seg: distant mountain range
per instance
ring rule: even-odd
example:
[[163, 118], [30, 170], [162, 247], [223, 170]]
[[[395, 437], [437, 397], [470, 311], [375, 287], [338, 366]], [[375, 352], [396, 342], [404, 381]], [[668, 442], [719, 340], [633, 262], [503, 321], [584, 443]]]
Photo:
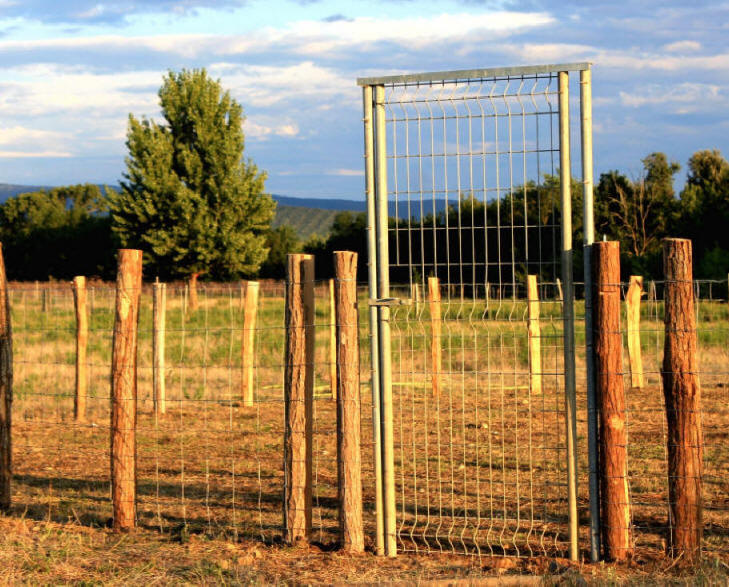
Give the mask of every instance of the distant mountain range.
[[[277, 227], [284, 224], [289, 224], [296, 230], [300, 238], [307, 239], [314, 234], [324, 237], [329, 233], [335, 216], [338, 212], [345, 211], [359, 212], [366, 210], [366, 203], [362, 201], [330, 198], [326, 199], [312, 198], [302, 198], [273, 194], [273, 198], [278, 203], [273, 226]], [[41, 186], [10, 184], [0, 183], [0, 203], [20, 194], [45, 189], [51, 189], [50, 186]], [[111, 186], [117, 190], [119, 186]]]
[[[273, 194], [273, 198], [278, 204], [273, 226], [277, 227], [286, 224], [291, 225], [297, 232], [300, 238], [307, 239], [314, 234], [324, 237], [329, 233], [336, 213], [343, 211], [360, 212], [366, 211], [366, 202], [362, 200], [327, 198], [302, 198]], [[47, 186], [37, 186], [0, 183], [0, 203], [19, 194], [51, 188]], [[445, 209], [445, 202], [441, 200], [436, 200], [436, 211], [441, 211]], [[389, 202], [389, 213], [394, 216], [396, 212], [395, 202]], [[405, 216], [401, 207], [397, 212], [399, 217]], [[414, 206], [412, 212], [414, 217], [419, 216]], [[117, 190], [119, 186], [111, 186]]]

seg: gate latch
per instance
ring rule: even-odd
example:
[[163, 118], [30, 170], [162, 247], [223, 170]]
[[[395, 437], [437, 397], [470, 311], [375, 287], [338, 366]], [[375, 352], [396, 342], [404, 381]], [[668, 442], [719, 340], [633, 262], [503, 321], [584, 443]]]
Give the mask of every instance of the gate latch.
[[388, 298], [383, 298], [381, 299], [369, 299], [368, 304], [369, 306], [382, 307], [403, 306], [407, 306], [412, 305], [412, 299]]

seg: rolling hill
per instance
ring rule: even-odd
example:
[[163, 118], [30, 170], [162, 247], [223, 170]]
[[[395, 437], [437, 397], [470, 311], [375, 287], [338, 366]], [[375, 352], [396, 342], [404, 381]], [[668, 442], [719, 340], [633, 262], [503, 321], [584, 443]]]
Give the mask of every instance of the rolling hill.
[[[273, 224], [274, 228], [287, 223], [294, 228], [301, 239], [305, 240], [314, 234], [324, 237], [329, 233], [333, 220], [337, 212], [343, 211], [362, 212], [366, 210], [366, 204], [364, 200], [325, 198], [304, 198], [272, 194], [273, 198], [277, 203], [277, 210]], [[0, 183], [0, 203], [19, 194], [44, 189], [50, 189], [50, 186], [38, 186]], [[441, 211], [445, 209], [445, 202], [437, 199], [436, 210]], [[394, 216], [396, 212], [395, 202], [389, 202], [390, 214]], [[403, 217], [403, 209], [397, 211], [399, 217]], [[418, 216], [417, 209], [413, 208], [414, 215]], [[110, 186], [118, 190], [118, 186]]]

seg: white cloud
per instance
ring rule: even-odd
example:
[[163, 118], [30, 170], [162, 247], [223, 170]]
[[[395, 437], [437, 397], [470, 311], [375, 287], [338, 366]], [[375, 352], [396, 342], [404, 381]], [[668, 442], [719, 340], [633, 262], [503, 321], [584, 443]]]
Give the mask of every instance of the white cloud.
[[497, 11], [478, 14], [443, 14], [431, 17], [419, 17], [400, 19], [361, 17], [345, 21], [328, 22], [316, 21], [302, 21], [292, 24], [287, 33], [297, 40], [297, 51], [308, 54], [319, 54], [339, 48], [388, 42], [406, 46], [411, 49], [420, 49], [430, 46], [436, 46], [449, 41], [466, 39], [478, 33], [507, 33], [528, 28], [543, 26], [551, 23], [555, 20], [545, 13], [536, 13]]
[[345, 169], [341, 168], [339, 169], [330, 170], [325, 173], [327, 175], [348, 177], [359, 176], [363, 176], [365, 171], [358, 169]]
[[724, 71], [729, 69], [729, 53], [719, 53], [712, 55], [691, 56], [681, 55], [665, 55], [664, 51], [658, 52], [623, 49], [607, 49], [585, 44], [555, 43], [533, 43], [521, 44], [505, 43], [500, 46], [501, 50], [512, 58], [525, 62], [546, 62], [589, 61], [599, 68], [608, 68], [634, 70], [680, 71], [684, 70], [699, 71]]
[[682, 53], [699, 51], [702, 47], [701, 43], [696, 41], [686, 40], [678, 41], [668, 44], [663, 47], [666, 51], [677, 53]]
[[269, 117], [260, 117], [253, 121], [246, 119], [243, 126], [246, 137], [254, 138], [260, 140], [265, 140], [275, 136], [289, 138], [297, 137], [300, 131], [299, 126], [293, 122], [280, 123]]
[[36, 64], [0, 70], [0, 115], [6, 117], [40, 116], [55, 113], [81, 113], [90, 118], [114, 112], [138, 112], [149, 113], [156, 110], [157, 98], [154, 91], [140, 91], [140, 87], [158, 87], [161, 81], [160, 72], [139, 71], [135, 72], [99, 74], [76, 67], [63, 66], [54, 64]]
[[10, 151], [0, 150], [0, 159], [7, 158], [17, 159], [20, 158], [67, 158], [72, 157], [72, 153], [57, 151], [40, 151], [32, 152]]
[[[332, 22], [308, 20], [296, 21], [280, 28], [268, 27], [241, 35], [185, 34], [140, 36], [104, 35], [35, 40], [12, 40], [0, 41], [0, 52], [9, 53], [48, 51], [86, 50], [106, 54], [141, 49], [191, 58], [203, 55], [216, 56], [248, 55], [287, 50], [297, 54], [332, 58], [342, 56], [335, 52], [373, 46], [384, 43], [393, 43], [411, 50], [417, 50], [470, 39], [484, 39], [487, 34], [489, 40], [529, 28], [544, 26], [555, 21], [549, 14], [538, 12], [494, 11], [476, 14], [443, 14], [429, 17], [397, 18], [360, 17], [349, 20]], [[103, 6], [90, 9], [93, 17]]]
[[41, 141], [57, 141], [62, 139], [64, 135], [60, 132], [28, 128], [17, 125], [12, 127], [0, 127], [0, 146], [13, 145], [19, 142]]
[[231, 89], [231, 93], [245, 105], [260, 107], [270, 107], [290, 100], [315, 99], [325, 102], [335, 96], [349, 96], [354, 97], [359, 93], [352, 76], [341, 74], [330, 68], [317, 65], [309, 60], [295, 65], [285, 66], [257, 66], [225, 64], [220, 70], [220, 63], [210, 68], [211, 74], [220, 77], [224, 86]]
[[653, 106], [661, 104], [665, 104], [673, 111], [680, 114], [699, 111], [706, 109], [708, 105], [720, 103], [724, 100], [720, 86], [711, 84], [687, 82], [674, 86], [650, 85], [637, 92], [626, 92], [622, 90], [619, 94], [621, 103], [626, 106], [632, 107]]

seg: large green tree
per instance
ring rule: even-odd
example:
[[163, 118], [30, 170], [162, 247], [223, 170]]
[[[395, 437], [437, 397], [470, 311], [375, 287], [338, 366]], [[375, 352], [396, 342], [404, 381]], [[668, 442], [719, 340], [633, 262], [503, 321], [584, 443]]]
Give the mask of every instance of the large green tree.
[[127, 135], [128, 154], [122, 189], [110, 202], [113, 229], [125, 245], [143, 249], [154, 272], [163, 277], [189, 277], [193, 286], [198, 275], [224, 279], [255, 274], [267, 257], [266, 235], [273, 217], [275, 205], [272, 199], [264, 190], [265, 173], [259, 171], [254, 163], [243, 159], [244, 143], [242, 106], [202, 69], [170, 72], [165, 76], [159, 94], [163, 122], [143, 118], [139, 119], [130, 114]]

